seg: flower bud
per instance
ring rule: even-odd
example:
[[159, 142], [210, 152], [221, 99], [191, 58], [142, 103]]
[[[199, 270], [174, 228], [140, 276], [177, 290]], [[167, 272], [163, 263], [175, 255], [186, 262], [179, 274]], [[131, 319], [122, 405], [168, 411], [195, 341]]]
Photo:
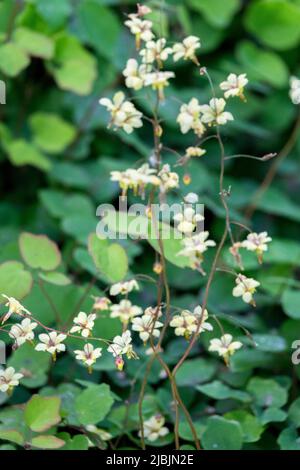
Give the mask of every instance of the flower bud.
[[116, 366], [119, 371], [122, 371], [124, 366], [124, 361], [121, 356], [117, 356], [115, 360], [115, 364]]

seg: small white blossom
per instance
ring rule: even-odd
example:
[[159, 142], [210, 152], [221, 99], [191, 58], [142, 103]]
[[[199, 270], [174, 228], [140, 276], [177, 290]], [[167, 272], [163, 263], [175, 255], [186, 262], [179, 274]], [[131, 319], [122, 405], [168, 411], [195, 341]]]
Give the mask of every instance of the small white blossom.
[[10, 394], [12, 392], [13, 388], [19, 385], [19, 381], [24, 377], [24, 375], [20, 373], [16, 373], [14, 368], [12, 367], [8, 367], [8, 368], [4, 370], [0, 370], [0, 392], [6, 393]]
[[177, 254], [179, 255], [186, 256], [190, 258], [191, 266], [195, 269], [200, 269], [203, 261], [203, 253], [207, 251], [208, 248], [216, 246], [216, 243], [212, 240], [208, 240], [209, 233], [208, 231], [204, 231], [191, 237], [184, 238], [182, 241], [184, 248]]
[[37, 323], [33, 322], [28, 318], [24, 318], [20, 324], [16, 324], [12, 326], [10, 330], [9, 335], [15, 342], [17, 346], [18, 347], [25, 343], [27, 341], [32, 341], [34, 338], [34, 334], [33, 330], [37, 327]]
[[148, 20], [143, 20], [140, 18], [135, 14], [129, 14], [128, 16], [129, 20], [125, 21], [125, 25], [129, 28], [131, 33], [135, 35], [136, 41], [136, 46], [138, 50], [140, 46], [140, 41], [142, 40], [146, 42], [150, 41], [153, 39], [154, 35], [152, 31], [152, 22]]
[[119, 370], [123, 370], [124, 362], [122, 355], [126, 355], [128, 359], [135, 358], [133, 359], [138, 359], [138, 357], [134, 351], [131, 343], [132, 339], [130, 330], [126, 330], [121, 336], [116, 336], [113, 340], [112, 344], [108, 347], [107, 351], [111, 353], [115, 358], [115, 364]]
[[206, 153], [206, 150], [199, 147], [193, 147], [191, 146], [186, 149], [186, 154], [185, 154], [188, 158], [195, 157], [200, 157]]
[[290, 90], [289, 94], [292, 102], [293, 104], [298, 105], [300, 104], [300, 79], [296, 77], [291, 77], [290, 80]]
[[175, 315], [170, 322], [170, 326], [175, 328], [175, 336], [183, 336], [188, 339], [196, 332], [200, 333], [206, 330], [211, 332], [213, 329], [212, 325], [206, 321], [208, 318], [208, 313], [205, 308], [203, 316], [201, 306], [197, 306], [194, 310], [194, 312], [190, 312], [189, 310], [183, 310], [180, 315]]
[[246, 78], [246, 74], [242, 74], [238, 75], [232, 73], [227, 77], [226, 81], [223, 81], [220, 85], [220, 89], [224, 91], [225, 91], [224, 96], [227, 100], [227, 98], [237, 96], [244, 100], [245, 100], [244, 95], [244, 88], [247, 84], [248, 83], [248, 79]]
[[183, 58], [185, 60], [190, 59], [196, 63], [198, 66], [198, 61], [196, 57], [195, 52], [197, 49], [201, 47], [200, 41], [198, 37], [194, 36], [188, 36], [188, 37], [184, 39], [182, 43], [176, 43], [173, 47], [173, 51], [174, 55], [173, 58], [175, 62]]
[[164, 88], [169, 85], [169, 81], [167, 81], [171, 78], [174, 78], [175, 76], [174, 72], [166, 71], [158, 71], [150, 73], [149, 73], [145, 75], [144, 86], [152, 86], [152, 90], [157, 90], [158, 92], [159, 99], [163, 101], [164, 99]]
[[80, 332], [82, 336], [86, 338], [91, 335], [93, 327], [94, 327], [94, 321], [96, 318], [96, 314], [90, 314], [88, 315], [84, 312], [80, 312], [77, 317], [75, 317], [73, 321], [75, 325], [71, 328], [70, 333], [78, 333]]
[[177, 188], [179, 185], [179, 175], [175, 172], [171, 172], [170, 167], [168, 164], [164, 164], [161, 170], [158, 174], [161, 180], [161, 188], [162, 192], [165, 192], [171, 189]]
[[160, 333], [159, 328], [163, 327], [163, 323], [156, 321], [154, 323], [154, 319], [153, 316], [149, 315], [143, 315], [142, 317], [134, 318], [132, 320], [132, 330], [135, 331], [139, 332], [139, 336], [141, 340], [145, 343], [150, 337], [150, 335], [154, 337], [159, 337]]
[[121, 282], [112, 285], [110, 289], [110, 295], [115, 296], [119, 294], [124, 295], [128, 294], [129, 293], [134, 290], [139, 290], [139, 286], [136, 280], [133, 279], [133, 280]]
[[36, 345], [35, 350], [40, 351], [44, 351], [49, 353], [53, 356], [53, 360], [57, 359], [56, 358], [56, 353], [62, 352], [66, 350], [66, 347], [63, 343], [62, 345], [63, 341], [68, 337], [64, 334], [59, 334], [56, 332], [52, 331], [48, 334], [43, 333], [39, 335], [39, 339], [40, 341], [41, 342]]
[[94, 299], [94, 303], [92, 309], [93, 310], [100, 311], [104, 311], [109, 309], [109, 305], [111, 304], [111, 300], [105, 297], [93, 297]]
[[241, 342], [237, 341], [232, 341], [233, 339], [232, 335], [228, 334], [225, 334], [219, 339], [216, 338], [211, 340], [210, 341], [209, 351], [217, 352], [218, 354], [224, 358], [226, 364], [228, 365], [230, 356], [234, 354], [236, 350], [240, 349], [243, 346]]
[[200, 119], [201, 107], [199, 104], [198, 99], [192, 98], [188, 104], [183, 104], [180, 108], [180, 112], [177, 118], [177, 122], [179, 123], [182, 134], [186, 134], [189, 130], [193, 130], [197, 136], [201, 136], [204, 132], [205, 128], [203, 124]]
[[198, 202], [199, 200], [198, 195], [195, 193], [189, 192], [191, 193], [188, 193], [185, 197], [184, 195], [184, 200], [186, 203], [193, 204]]
[[253, 251], [257, 254], [258, 260], [261, 264], [262, 260], [263, 252], [266, 252], [268, 249], [268, 243], [272, 241], [272, 238], [268, 236], [267, 232], [265, 230], [264, 232], [258, 233], [254, 232], [247, 235], [247, 239], [243, 241], [240, 245], [241, 247], [245, 248], [249, 251]]
[[145, 309], [144, 314], [147, 315], [151, 316], [155, 318], [160, 318], [162, 315], [162, 311], [160, 305], [158, 308], [157, 306], [153, 307], [150, 306]]
[[236, 279], [235, 281], [237, 285], [233, 289], [232, 293], [234, 297], [242, 297], [242, 298], [245, 303], [249, 303], [255, 306], [255, 302], [253, 298], [253, 294], [256, 292], [256, 288], [261, 284], [259, 282], [251, 278], [247, 278], [247, 277], [241, 274], [239, 274]]
[[[143, 422], [143, 429], [144, 437], [150, 441], [152, 442], [157, 440], [157, 439], [166, 435], [170, 433], [168, 428], [164, 426], [165, 422], [165, 418], [162, 415], [158, 414]], [[141, 431], [139, 431], [139, 437], [143, 436], [142, 435]]]
[[196, 213], [196, 211], [191, 207], [184, 207], [183, 212], [178, 213], [174, 216], [174, 220], [177, 224], [176, 226], [177, 230], [185, 234], [190, 234], [195, 230], [198, 221], [203, 221], [204, 219], [203, 215]]
[[226, 105], [226, 101], [222, 98], [218, 99], [219, 98], [212, 98], [209, 103], [209, 105], [201, 105], [201, 111], [203, 114], [201, 118], [202, 122], [206, 123], [210, 125], [216, 124], [219, 125], [225, 125], [229, 121], [234, 119], [231, 113], [224, 111]]
[[74, 352], [78, 361], [81, 361], [90, 368], [102, 354], [101, 355], [102, 348], [94, 348], [93, 344], [88, 343], [84, 346], [83, 350], [75, 350]]
[[118, 171], [111, 171], [111, 180], [118, 182], [120, 187], [122, 190], [122, 196], [126, 195], [128, 189], [133, 189], [135, 195], [140, 194], [143, 198], [145, 191], [146, 187], [150, 184], [155, 186], [159, 186], [161, 182], [156, 174], [156, 170], [149, 167], [149, 164], [145, 163], [140, 168], [136, 169], [128, 169], [122, 172]]
[[129, 300], [123, 299], [119, 304], [115, 304], [111, 305], [110, 309], [111, 309], [110, 317], [113, 318], [119, 318], [121, 322], [125, 325], [127, 325], [130, 320], [134, 317], [142, 314], [142, 309], [138, 306], [132, 305], [132, 304]]
[[129, 59], [127, 62], [126, 68], [124, 69], [123, 74], [126, 78], [125, 83], [128, 88], [133, 88], [134, 90], [138, 90], [142, 88], [144, 84], [144, 79], [146, 71], [146, 67], [144, 65], [140, 66], [139, 66], [137, 61], [134, 59]]
[[143, 63], [147, 64], [151, 64], [156, 61], [160, 68], [162, 66], [162, 62], [167, 61], [168, 57], [172, 52], [172, 48], [166, 46], [166, 38], [162, 38], [156, 41], [149, 41], [145, 44], [145, 48], [140, 51], [142, 58]]
[[108, 127], [113, 126], [116, 128], [123, 128], [125, 132], [129, 134], [132, 133], [134, 128], [138, 128], [142, 127], [142, 113], [135, 108], [134, 104], [129, 101], [125, 101], [125, 96], [123, 92], [117, 92], [114, 96], [112, 101], [107, 98], [102, 98], [98, 101], [101, 105], [107, 108], [111, 115], [111, 119], [110, 123]]
[[4, 305], [9, 309], [7, 313], [3, 316], [2, 323], [3, 324], [10, 318], [12, 314], [15, 314], [20, 315], [23, 313], [28, 314], [26, 315], [31, 315], [31, 313], [17, 300], [13, 297], [8, 297], [7, 295], [3, 294], [2, 293], [2, 297], [4, 297], [7, 301], [8, 302]]

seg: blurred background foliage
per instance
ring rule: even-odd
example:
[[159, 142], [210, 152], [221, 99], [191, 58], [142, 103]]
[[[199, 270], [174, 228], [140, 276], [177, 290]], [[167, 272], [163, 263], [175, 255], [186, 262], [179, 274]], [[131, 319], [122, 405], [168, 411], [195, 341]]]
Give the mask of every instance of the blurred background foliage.
[[[97, 103], [101, 96], [111, 96], [123, 86], [122, 71], [128, 58], [135, 56], [134, 39], [123, 25], [125, 15], [135, 10], [135, 2], [128, 0], [0, 0], [0, 78], [6, 83], [6, 105], [0, 105], [0, 193], [0, 292], [12, 292], [47, 325], [65, 326], [69, 322], [92, 275], [98, 279], [94, 294], [106, 287], [109, 279], [96, 271], [87, 249], [88, 237], [97, 225], [96, 208], [102, 202], [116, 202], [119, 190], [109, 179], [110, 171], [129, 167], [151, 156], [153, 144], [148, 126], [131, 135], [106, 130], [107, 114]], [[300, 139], [294, 130], [299, 110], [288, 98], [289, 76], [300, 74], [300, 0], [154, 0], [146, 2], [153, 10], [151, 15], [156, 33], [176, 42], [190, 34], [199, 36], [202, 44], [198, 58], [218, 85], [230, 72], [247, 73], [250, 83], [246, 90], [247, 104], [233, 99], [228, 107], [236, 119], [224, 128], [224, 139], [227, 155], [243, 153], [260, 156], [283, 149], [292, 140], [287, 156], [278, 167], [271, 185], [259, 200], [250, 225], [257, 231], [267, 230], [274, 240], [263, 267], [259, 267], [251, 256], [245, 258], [246, 274], [258, 279], [262, 285], [255, 311], [231, 296], [233, 279], [223, 273], [216, 275], [208, 304], [209, 312], [218, 316], [227, 332], [243, 336], [238, 324], [251, 331], [256, 345], [244, 336], [242, 340], [249, 345], [234, 356], [230, 371], [205, 353], [211, 334], [203, 335], [204, 346], [197, 345], [192, 355], [204, 357], [189, 359], [178, 373], [178, 383], [206, 448], [227, 448], [268, 448], [299, 449], [300, 401], [294, 401], [299, 393], [300, 366], [293, 366], [291, 360], [293, 340], [300, 339], [299, 240], [300, 212]], [[34, 354], [28, 345], [10, 355], [9, 364], [27, 370], [28, 376], [7, 404], [23, 403], [40, 388], [40, 396], [54, 395], [62, 397], [64, 423], [72, 429], [87, 424], [100, 424], [115, 436], [122, 434], [125, 407], [116, 396], [127, 398], [130, 382], [136, 373], [136, 365], [129, 362], [126, 375], [118, 374], [109, 360], [100, 360], [91, 378], [68, 354], [61, 358], [53, 370], [44, 354]], [[161, 108], [165, 145], [181, 152], [191, 144], [190, 135], [181, 135], [175, 121], [180, 105], [194, 96], [204, 104], [210, 97], [209, 84], [190, 63], [173, 64], [170, 60], [167, 68], [175, 71], [177, 77], [166, 91], [167, 100]], [[207, 154], [190, 165], [191, 183], [185, 190], [197, 192], [206, 208], [206, 224], [215, 240], [221, 236], [224, 216], [217, 191], [219, 158], [217, 145], [212, 140], [206, 143]], [[231, 187], [230, 208], [235, 221], [246, 223], [245, 211], [253, 202], [253, 196], [275, 160], [262, 163], [253, 160], [235, 159], [226, 164], [226, 185]], [[19, 233], [25, 231], [47, 235], [58, 244], [63, 257], [54, 276], [24, 266], [18, 243]], [[168, 278], [173, 291], [173, 305], [190, 309], [198, 303], [205, 280], [197, 273], [168, 264]], [[116, 405], [87, 422], [79, 417], [82, 404], [92, 384], [107, 382], [117, 395], [110, 393]], [[160, 378], [157, 363], [151, 374], [144, 407], [145, 417], [160, 409], [172, 422], [171, 391]], [[153, 253], [147, 244], [121, 240], [129, 260], [129, 274], [152, 273]], [[97, 334], [110, 338], [120, 330], [118, 324], [107, 317], [96, 321]], [[185, 347], [184, 341], [170, 338], [166, 350], [167, 363], [174, 364]], [[6, 407], [0, 414], [0, 435], [7, 430], [7, 419], [20, 426], [20, 412]], [[146, 283], [143, 292], [134, 299], [145, 306], [155, 303], [155, 288]], [[67, 448], [87, 448], [87, 442], [81, 434], [74, 438], [63, 432]], [[57, 319], [41, 292], [37, 279], [42, 277], [47, 296], [52, 298], [59, 315]], [[129, 434], [138, 428], [137, 409], [133, 402], [128, 426]], [[192, 439], [186, 424], [181, 422], [180, 435], [187, 445]], [[88, 295], [80, 309], [91, 309], [92, 299]], [[137, 105], [147, 113], [147, 102], [142, 95]], [[107, 395], [107, 389], [95, 390], [100, 398]], [[166, 154], [166, 160], [175, 164], [174, 156]], [[19, 445], [20, 437], [10, 440]], [[3, 404], [8, 399], [0, 394]], [[229, 256], [224, 262], [233, 264]]]

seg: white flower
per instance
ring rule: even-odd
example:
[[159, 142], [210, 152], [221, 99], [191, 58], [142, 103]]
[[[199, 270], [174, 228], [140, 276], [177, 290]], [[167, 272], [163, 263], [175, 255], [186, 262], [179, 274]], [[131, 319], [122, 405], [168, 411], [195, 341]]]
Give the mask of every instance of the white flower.
[[133, 350], [132, 343], [131, 345], [132, 340], [131, 333], [128, 329], [120, 336], [116, 336], [113, 340], [112, 344], [108, 347], [107, 351], [111, 353], [116, 359], [115, 363], [118, 369], [121, 370], [123, 369], [124, 362], [121, 356], [126, 355], [128, 359], [132, 358], [136, 359], [138, 358], [136, 354]]
[[[160, 437], [162, 437], [168, 434], [169, 433], [169, 429], [168, 428], [164, 426], [165, 422], [165, 418], [162, 415], [158, 414], [143, 422], [143, 429], [144, 437], [150, 441], [152, 442], [156, 440]], [[139, 431], [139, 437], [143, 436], [142, 435], [141, 431]]]
[[187, 132], [192, 129], [197, 136], [201, 136], [204, 132], [205, 128], [203, 124], [200, 119], [201, 106], [199, 104], [198, 99], [192, 98], [188, 104], [183, 104], [180, 108], [180, 112], [177, 118], [177, 122], [179, 123], [181, 131], [184, 135]]
[[299, 78], [293, 76], [293, 77], [290, 78], [290, 91], [289, 93], [291, 100], [293, 104], [298, 105], [300, 104], [300, 79], [297, 79]]
[[161, 307], [158, 308], [157, 306], [153, 307], [150, 306], [145, 309], [144, 314], [147, 315], [151, 316], [155, 318], [160, 318], [162, 316], [162, 312]]
[[129, 59], [127, 62], [126, 67], [123, 72], [123, 74], [126, 78], [125, 83], [128, 88], [133, 88], [134, 90], [138, 90], [142, 88], [144, 83], [144, 77], [146, 72], [146, 68], [144, 65], [140, 66], [139, 66], [137, 61], [134, 59]]
[[239, 274], [235, 281], [237, 285], [233, 289], [232, 293], [234, 297], [240, 297], [240, 295], [245, 303], [249, 303], [255, 306], [255, 301], [254, 303], [253, 295], [256, 291], [256, 286], [257, 288], [260, 284], [259, 282], [251, 278], [247, 278], [247, 277], [241, 274]]
[[129, 293], [134, 290], [139, 290], [139, 286], [136, 280], [133, 279], [133, 280], [121, 282], [112, 285], [110, 289], [110, 295], [115, 296], [119, 294], [125, 295]]
[[16, 314], [19, 315], [23, 313], [23, 312], [28, 315], [31, 315], [31, 313], [17, 300], [13, 297], [8, 297], [7, 295], [3, 294], [2, 295], [6, 300], [7, 298], [7, 303], [4, 305], [9, 308], [8, 312], [3, 316], [2, 323], [3, 324], [10, 318], [12, 314]]
[[138, 315], [141, 315], [142, 311], [142, 309], [138, 306], [132, 305], [132, 303], [128, 300], [124, 299], [118, 304], [114, 304], [110, 307], [111, 311], [110, 316], [112, 318], [119, 318], [122, 323], [126, 325], [132, 318]]
[[176, 43], [173, 47], [173, 51], [174, 55], [173, 57], [174, 61], [178, 61], [182, 58], [185, 60], [190, 59], [197, 63], [198, 65], [198, 61], [195, 55], [196, 48], [197, 49], [201, 47], [201, 46], [199, 38], [195, 36], [188, 36], [188, 37], [184, 39], [182, 43]]
[[184, 238], [182, 241], [184, 248], [177, 254], [179, 255], [186, 256], [190, 258], [191, 264], [194, 269], [199, 269], [203, 260], [203, 253], [210, 247], [216, 246], [216, 243], [212, 240], [208, 240], [209, 233], [208, 231], [204, 231], [191, 237]]
[[76, 350], [74, 351], [77, 360], [81, 361], [85, 364], [90, 368], [102, 354], [101, 355], [102, 348], [95, 348], [95, 350], [93, 345], [89, 343], [88, 343], [84, 346], [83, 350]]
[[177, 188], [179, 185], [179, 175], [175, 172], [171, 172], [170, 167], [168, 164], [164, 164], [162, 168], [158, 175], [160, 177], [161, 181], [161, 189], [164, 193], [165, 192], [171, 189]]
[[211, 324], [205, 321], [208, 319], [208, 313], [205, 308], [204, 313], [202, 317], [202, 310], [201, 305], [195, 308], [193, 313], [188, 310], [183, 310], [180, 315], [175, 315], [171, 321], [170, 326], [175, 328], [175, 336], [183, 336], [188, 340], [197, 330], [198, 334], [206, 330], [210, 331], [214, 329]]
[[194, 230], [196, 228], [198, 220], [199, 221], [203, 221], [204, 217], [200, 214], [196, 213], [196, 211], [191, 207], [185, 207], [183, 211], [183, 212], [178, 213], [174, 216], [174, 220], [178, 225], [176, 226], [177, 230], [185, 234], [191, 234]]
[[163, 323], [156, 321], [154, 323], [154, 319], [153, 316], [149, 315], [143, 315], [142, 317], [134, 318], [132, 320], [132, 330], [135, 331], [139, 332], [139, 336], [141, 340], [145, 343], [150, 337], [150, 335], [154, 336], [155, 337], [159, 337], [160, 333], [159, 328], [163, 327]]
[[192, 204], [197, 203], [199, 199], [197, 194], [195, 193], [189, 192], [191, 193], [189, 193], [185, 196], [184, 197], [184, 201], [187, 203]]
[[237, 96], [241, 98], [241, 99], [245, 99], [244, 96], [243, 91], [244, 93], [244, 88], [247, 84], [248, 83], [248, 79], [246, 78], [246, 74], [241, 74], [237, 76], [236, 74], [232, 73], [227, 77], [227, 80], [222, 82], [220, 85], [220, 89], [224, 91], [225, 91], [224, 96], [227, 100], [227, 98]]
[[111, 114], [111, 121], [108, 127], [112, 125], [117, 128], [123, 128], [125, 132], [129, 134], [132, 133], [134, 128], [138, 128], [142, 127], [142, 113], [136, 109], [134, 105], [129, 101], [125, 101], [125, 96], [123, 92], [117, 92], [114, 96], [112, 101], [107, 98], [101, 98], [98, 102], [106, 108]]
[[0, 390], [1, 392], [10, 394], [12, 392], [13, 388], [19, 385], [19, 380], [23, 378], [25, 376], [24, 375], [20, 373], [16, 373], [14, 368], [12, 367], [8, 367], [8, 368], [4, 370], [0, 370]]
[[261, 263], [262, 262], [262, 258], [263, 252], [267, 251], [268, 250], [268, 246], [267, 244], [272, 241], [272, 238], [268, 236], [267, 232], [265, 231], [258, 234], [258, 233], [254, 232], [247, 235], [247, 239], [243, 241], [240, 245], [241, 247], [245, 248], [249, 251], [253, 251], [257, 254], [259, 262]]
[[243, 346], [241, 342], [237, 341], [232, 341], [233, 339], [232, 335], [228, 334], [224, 334], [220, 339], [215, 338], [215, 339], [210, 340], [209, 352], [210, 351], [218, 352], [219, 356], [222, 356], [224, 359], [226, 364], [228, 365], [229, 361], [229, 357], [234, 354], [236, 350], [240, 349]]
[[159, 98], [160, 100], [164, 100], [164, 88], [169, 85], [168, 79], [176, 77], [175, 76], [174, 72], [166, 71], [157, 71], [155, 72], [149, 73], [145, 75], [144, 87], [145, 86], [152, 86], [153, 89], [158, 91]]
[[129, 20], [125, 21], [125, 25], [129, 28], [131, 33], [135, 35], [136, 41], [136, 46], [138, 50], [140, 46], [140, 41], [142, 40], [146, 42], [150, 41], [154, 36], [153, 32], [152, 31], [152, 22], [148, 20], [143, 20], [140, 18], [135, 14], [131, 14], [129, 15], [128, 16]]
[[200, 157], [206, 153], [206, 150], [199, 147], [193, 147], [191, 146], [187, 148], [186, 151], [185, 155], [189, 158], [194, 157]]
[[77, 317], [75, 317], [73, 321], [75, 325], [71, 328], [70, 333], [74, 333], [81, 332], [81, 335], [86, 338], [91, 335], [93, 327], [94, 327], [94, 321], [96, 318], [96, 314], [90, 314], [88, 315], [84, 312], [80, 312]]
[[118, 171], [111, 171], [111, 180], [118, 182], [122, 191], [122, 195], [125, 196], [128, 189], [133, 189], [135, 195], [139, 194], [143, 197], [147, 185], [150, 184], [157, 186], [161, 183], [160, 179], [156, 175], [156, 170], [149, 167], [149, 164], [145, 163], [139, 169], [128, 169], [122, 172]]
[[39, 335], [39, 339], [40, 341], [41, 342], [36, 345], [35, 350], [40, 351], [44, 351], [48, 352], [52, 355], [54, 360], [56, 359], [56, 353], [58, 352], [62, 352], [66, 350], [66, 346], [61, 343], [68, 337], [64, 334], [59, 334], [56, 332], [52, 331], [48, 334], [43, 333]]
[[229, 121], [233, 120], [233, 117], [231, 113], [224, 111], [226, 105], [226, 101], [222, 98], [218, 99], [219, 98], [212, 98], [209, 103], [209, 105], [201, 105], [201, 111], [203, 114], [201, 118], [202, 122], [207, 123], [210, 125], [214, 124], [221, 125], [225, 124]]
[[170, 53], [172, 53], [172, 48], [168, 47], [165, 47], [166, 43], [166, 38], [162, 38], [156, 41], [149, 41], [145, 44], [145, 48], [140, 51], [142, 58], [143, 63], [147, 64], [151, 64], [156, 61], [161, 68], [162, 62], [167, 60]]
[[34, 338], [34, 334], [33, 330], [37, 327], [37, 323], [33, 322], [28, 318], [24, 318], [20, 324], [16, 324], [12, 326], [10, 330], [9, 335], [15, 342], [18, 347], [25, 343], [27, 341], [32, 341]]
[[105, 297], [94, 297], [94, 301], [93, 308], [91, 309], [98, 311], [96, 310], [103, 311], [108, 310], [111, 303], [111, 300]]

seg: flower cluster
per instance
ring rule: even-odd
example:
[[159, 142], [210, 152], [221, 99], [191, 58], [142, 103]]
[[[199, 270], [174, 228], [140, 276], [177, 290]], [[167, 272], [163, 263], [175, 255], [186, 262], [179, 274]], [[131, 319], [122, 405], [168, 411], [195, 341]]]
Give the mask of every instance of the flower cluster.
[[175, 315], [172, 319], [170, 323], [171, 327], [175, 328], [175, 335], [180, 336], [184, 336], [188, 341], [194, 333], [200, 334], [205, 331], [212, 331], [213, 329], [212, 325], [206, 321], [208, 318], [208, 313], [206, 309], [202, 312], [201, 306], [197, 306], [192, 313], [188, 310], [183, 310], [179, 315]]

